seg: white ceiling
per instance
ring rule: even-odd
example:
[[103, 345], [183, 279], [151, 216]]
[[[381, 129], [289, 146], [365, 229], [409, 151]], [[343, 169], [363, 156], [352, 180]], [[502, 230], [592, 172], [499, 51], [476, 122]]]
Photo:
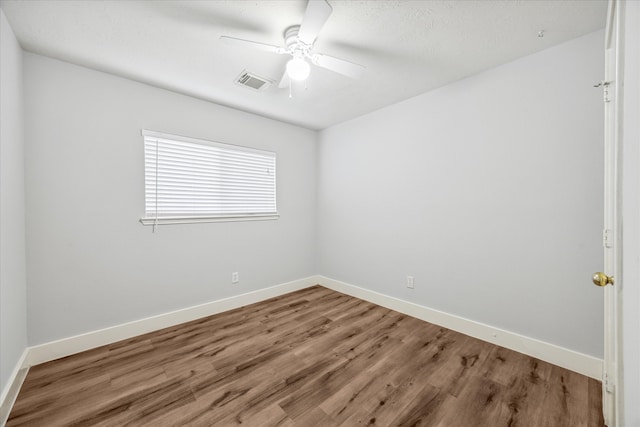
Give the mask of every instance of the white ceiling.
[[[0, 3], [19, 41], [24, 49], [257, 114], [314, 129], [321, 129], [447, 84], [464, 77], [549, 47], [604, 27], [607, 0], [405, 1], [361, 1], [329, 0], [333, 13], [319, 35], [314, 50], [367, 66], [364, 78], [354, 80], [314, 66], [305, 89], [304, 83], [293, 86], [293, 98], [289, 98], [287, 89], [276, 88], [288, 57], [265, 52], [230, 46], [221, 42], [218, 37], [224, 35], [284, 46], [282, 35], [285, 28], [301, 23], [307, 0], [220, 1], [25, 1], [7, 0]], [[267, 91], [257, 92], [234, 84], [234, 79], [245, 70], [276, 81]], [[544, 30], [544, 37], [538, 37], [539, 30]]]

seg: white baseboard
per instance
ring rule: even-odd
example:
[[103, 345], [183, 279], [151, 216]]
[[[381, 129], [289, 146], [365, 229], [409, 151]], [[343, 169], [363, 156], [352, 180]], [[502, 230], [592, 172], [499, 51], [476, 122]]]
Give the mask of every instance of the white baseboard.
[[0, 396], [0, 426], [4, 426], [8, 418], [11, 409], [16, 399], [20, 389], [28, 371], [28, 367], [25, 367], [28, 354], [28, 348], [25, 348], [21, 356], [18, 360], [5, 387], [4, 387]]
[[519, 352], [590, 377], [598, 380], [602, 379], [603, 360], [598, 358], [555, 345], [461, 317], [416, 304], [319, 275], [319, 283], [323, 286], [336, 291], [362, 299], [373, 303], [470, 336]]
[[23, 366], [30, 366], [64, 357], [73, 354], [126, 339], [157, 330], [187, 322], [261, 301], [315, 285], [319, 283], [319, 276], [313, 276], [297, 280], [231, 297], [194, 306], [159, 315], [138, 320], [115, 326], [34, 346], [28, 348], [27, 356]]

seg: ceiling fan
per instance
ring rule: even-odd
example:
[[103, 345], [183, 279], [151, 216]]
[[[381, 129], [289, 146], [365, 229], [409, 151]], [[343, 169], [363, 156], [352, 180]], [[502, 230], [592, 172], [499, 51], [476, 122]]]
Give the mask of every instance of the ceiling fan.
[[313, 45], [320, 31], [332, 13], [332, 6], [325, 0], [309, 0], [306, 11], [301, 24], [287, 28], [284, 33], [285, 47], [281, 47], [222, 35], [220, 39], [227, 44], [243, 46], [292, 57], [288, 62], [278, 87], [283, 88], [289, 86], [291, 80], [301, 81], [306, 80], [310, 73], [310, 66], [309, 62], [315, 65], [352, 78], [360, 78], [364, 72], [365, 66], [324, 54], [313, 52]]

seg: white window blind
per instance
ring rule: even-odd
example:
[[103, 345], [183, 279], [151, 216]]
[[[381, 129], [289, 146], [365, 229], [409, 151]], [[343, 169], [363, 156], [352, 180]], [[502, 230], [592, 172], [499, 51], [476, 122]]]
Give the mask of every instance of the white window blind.
[[146, 225], [234, 220], [273, 219], [277, 217], [276, 198], [276, 155], [272, 152], [143, 130], [145, 170], [145, 215], [140, 221]]

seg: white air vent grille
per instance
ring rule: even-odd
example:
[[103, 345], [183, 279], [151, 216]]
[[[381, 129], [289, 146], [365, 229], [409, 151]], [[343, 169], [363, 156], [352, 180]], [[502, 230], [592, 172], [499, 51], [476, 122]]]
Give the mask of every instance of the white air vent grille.
[[253, 90], [259, 91], [263, 91], [271, 85], [273, 81], [262, 77], [252, 73], [250, 73], [245, 70], [239, 75], [235, 81], [236, 84], [246, 87]]

